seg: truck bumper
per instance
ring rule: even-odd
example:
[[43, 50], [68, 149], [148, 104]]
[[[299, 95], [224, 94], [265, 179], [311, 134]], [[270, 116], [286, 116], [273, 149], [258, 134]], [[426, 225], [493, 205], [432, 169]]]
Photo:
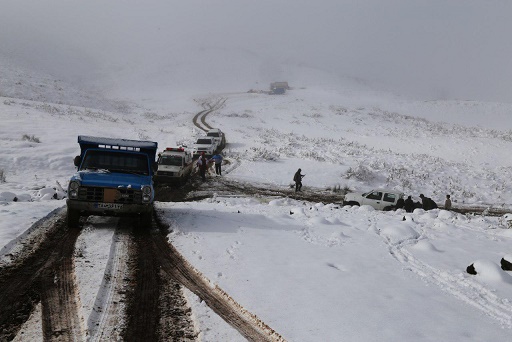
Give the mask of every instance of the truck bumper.
[[177, 182], [181, 180], [183, 178], [182, 175], [168, 176], [170, 175], [156, 175], [153, 177], [155, 182], [160, 183], [166, 183]]
[[153, 209], [153, 203], [143, 204], [107, 203], [95, 202], [87, 202], [68, 199], [66, 201], [68, 209], [79, 211], [81, 215], [115, 216], [135, 216], [141, 214], [147, 214], [151, 213]]

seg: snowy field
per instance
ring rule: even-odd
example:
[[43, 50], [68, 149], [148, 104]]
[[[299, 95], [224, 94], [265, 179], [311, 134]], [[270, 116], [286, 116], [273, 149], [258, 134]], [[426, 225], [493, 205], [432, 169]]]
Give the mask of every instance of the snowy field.
[[[76, 136], [81, 135], [158, 141], [159, 148], [192, 144], [202, 132], [191, 123], [195, 114], [222, 99], [226, 104], [206, 117], [207, 123], [226, 132], [225, 159], [232, 162], [222, 176], [232, 181], [288, 191], [298, 167], [305, 174], [303, 191], [326, 190], [342, 192], [392, 188], [418, 199], [422, 192], [443, 207], [445, 196], [450, 193], [454, 208], [474, 206], [512, 211], [512, 102], [510, 95], [512, 45], [504, 33], [511, 31], [510, 2], [429, 1], [418, 3], [403, 0], [354, 2], [349, 0], [254, 2], [222, 0], [206, 2], [129, 1], [5, 1], [0, 14], [0, 264], [9, 262], [9, 252], [46, 217], [64, 207], [68, 179], [74, 172], [73, 159], [80, 151]], [[209, 190], [211, 179], [200, 189], [211, 193], [210, 198], [199, 202], [155, 203], [156, 213], [173, 228], [167, 238], [197, 270], [288, 341], [510, 341], [512, 330], [512, 272], [500, 269], [501, 258], [512, 262], [512, 230], [505, 217], [459, 214], [445, 210], [380, 212], [368, 207], [343, 207], [333, 203], [310, 203], [287, 197], [223, 197]], [[102, 297], [102, 277], [112, 264], [110, 251], [125, 248], [112, 237], [117, 218], [89, 217], [76, 244], [83, 257], [75, 262], [83, 325], [91, 337], [96, 329], [95, 300]], [[201, 342], [244, 341], [242, 336], [190, 292], [186, 292]], [[40, 305], [16, 340], [42, 341]], [[274, 81], [288, 81], [292, 89], [280, 97], [247, 92], [251, 89], [266, 91]], [[471, 275], [465, 271], [472, 263], [479, 274]]]
[[[306, 203], [287, 198], [221, 198], [212, 193], [212, 199], [187, 203], [156, 203], [157, 212], [174, 228], [169, 238], [196, 268], [241, 304], [290, 341], [363, 340], [410, 340], [425, 341], [448, 340], [507, 340], [512, 328], [512, 275], [499, 267], [501, 258], [510, 258], [512, 233], [503, 218], [460, 215], [445, 211], [379, 212], [367, 207], [342, 207], [327, 203]], [[383, 93], [358, 91], [355, 97], [349, 88], [336, 90], [302, 86], [282, 96], [243, 93], [198, 95], [167, 109], [132, 107], [129, 113], [4, 97], [0, 104], [2, 153], [0, 163], [4, 179], [0, 186], [1, 205], [0, 224], [1, 246], [7, 246], [25, 233], [33, 223], [54, 209], [63, 206], [67, 180], [74, 170], [71, 159], [80, 152], [76, 140], [77, 134], [156, 140], [161, 148], [179, 143], [189, 144], [199, 132], [192, 124], [192, 117], [199, 111], [198, 100], [226, 98], [226, 106], [208, 116], [208, 123], [224, 130], [227, 136], [226, 158], [240, 162], [224, 176], [238, 181], [284, 189], [289, 187], [294, 172], [300, 167], [305, 174], [303, 190], [345, 188], [353, 190], [369, 190], [374, 187], [390, 187], [414, 196], [424, 193], [441, 203], [445, 194], [451, 194], [456, 207], [468, 204], [510, 206], [512, 202], [509, 180], [512, 160], [507, 156], [511, 146], [512, 124], [503, 118], [512, 107], [504, 104], [471, 103], [438, 102], [407, 102]], [[203, 341], [244, 340], [238, 333], [224, 323], [193, 295], [188, 294]], [[100, 277], [87, 273], [87, 268], [79, 268], [84, 321], [88, 321]], [[108, 235], [104, 250], [84, 242], [82, 247], [98, 268], [104, 267], [109, 250]], [[106, 234], [89, 227], [84, 232], [84, 241], [91, 241]], [[466, 267], [474, 263], [479, 273], [475, 276], [466, 274]], [[479, 111], [488, 113], [486, 122], [479, 121]]]

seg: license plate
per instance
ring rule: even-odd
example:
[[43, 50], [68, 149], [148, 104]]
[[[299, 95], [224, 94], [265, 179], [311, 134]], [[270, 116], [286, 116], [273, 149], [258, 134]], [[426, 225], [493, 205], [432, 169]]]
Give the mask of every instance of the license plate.
[[123, 204], [109, 203], [97, 203], [97, 208], [102, 209], [106, 209], [117, 210], [122, 208], [123, 206]]

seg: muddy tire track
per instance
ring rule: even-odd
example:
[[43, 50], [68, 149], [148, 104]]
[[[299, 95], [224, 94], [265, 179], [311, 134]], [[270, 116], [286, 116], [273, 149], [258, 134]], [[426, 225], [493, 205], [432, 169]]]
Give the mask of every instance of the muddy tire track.
[[199, 332], [196, 328], [192, 316], [192, 311], [183, 292], [183, 286], [175, 279], [161, 269], [159, 276], [161, 280], [160, 288], [165, 289], [165, 291], [161, 291], [159, 299], [161, 314], [159, 324], [159, 341], [164, 342], [168, 341], [172, 338], [173, 341], [198, 341]]
[[60, 242], [56, 244], [55, 248], [46, 264], [41, 276], [41, 297], [43, 324], [43, 336], [46, 341], [75, 341], [82, 340], [84, 335], [82, 324], [82, 319], [78, 313], [79, 303], [74, 268], [73, 255], [76, 241], [80, 233], [80, 227], [75, 227], [66, 231]]
[[[23, 323], [28, 319], [36, 304], [40, 301], [44, 302], [45, 312], [57, 312], [56, 317], [45, 321], [44, 335], [51, 341], [55, 335], [79, 335], [81, 330], [77, 323], [77, 316], [74, 277], [72, 270], [72, 256], [76, 239], [79, 234], [79, 228], [68, 230], [65, 218], [65, 211], [61, 211], [51, 220], [51, 225], [42, 236], [38, 236], [37, 248], [28, 250], [7, 266], [0, 269], [0, 330], [0, 340], [12, 340]], [[66, 303], [55, 299], [55, 294], [64, 291], [63, 298]], [[67, 312], [67, 318], [59, 314], [60, 310]], [[26, 244], [27, 240], [21, 243]]]
[[209, 128], [205, 125], [204, 127], [199, 124], [199, 121], [203, 122], [205, 116], [209, 113], [209, 110], [204, 110], [199, 112], [194, 116], [193, 120], [193, 124], [198, 128], [204, 131], [205, 132], [207, 132]]
[[134, 262], [135, 270], [135, 277], [132, 281], [131, 285], [132, 289], [128, 295], [127, 325], [124, 335], [124, 340], [137, 341], [154, 341], [158, 340], [157, 331], [160, 315], [158, 306], [159, 290], [159, 282], [158, 278], [159, 268], [158, 261], [150, 248], [150, 244], [149, 240], [150, 233], [149, 229], [141, 229], [134, 232], [134, 246], [135, 250], [133, 253], [136, 257]]
[[[195, 115], [193, 119], [193, 124], [198, 128], [206, 132], [214, 127], [209, 125], [206, 121], [207, 115], [211, 113], [224, 107], [227, 100], [226, 98], [220, 98], [212, 102], [212, 100], [205, 100], [200, 103], [203, 108], [206, 108]], [[201, 123], [200, 125], [199, 120]]]
[[187, 193], [185, 200], [199, 200], [212, 197], [214, 193], [218, 196], [231, 196], [235, 195], [244, 196], [279, 197], [289, 198], [301, 201], [305, 201], [315, 203], [332, 203], [342, 206], [343, 196], [339, 193], [333, 192], [329, 190], [325, 190], [309, 188], [300, 192], [295, 192], [292, 188], [281, 187], [270, 184], [254, 184], [236, 181], [228, 178], [220, 177], [212, 177], [207, 180], [208, 190], [206, 191], [201, 190], [201, 183], [198, 182], [198, 186]]
[[198, 335], [191, 317], [191, 310], [183, 294], [182, 287], [172, 276], [162, 271], [163, 263], [165, 257], [152, 248], [155, 239], [161, 240], [166, 243], [166, 238], [156, 230], [156, 223], [152, 226], [135, 229], [133, 234], [134, 246], [133, 254], [135, 271], [132, 286], [133, 290], [128, 293], [127, 324], [123, 339], [127, 341], [196, 341]]
[[[212, 287], [211, 283], [199, 272], [192, 267], [171, 244], [169, 244], [163, 234], [152, 234], [151, 248], [155, 254], [161, 256], [162, 271], [186, 287], [204, 301], [209, 307], [250, 341], [285, 341], [280, 335], [255, 316], [246, 310], [226, 293], [216, 286]], [[162, 231], [166, 227], [161, 227]]]

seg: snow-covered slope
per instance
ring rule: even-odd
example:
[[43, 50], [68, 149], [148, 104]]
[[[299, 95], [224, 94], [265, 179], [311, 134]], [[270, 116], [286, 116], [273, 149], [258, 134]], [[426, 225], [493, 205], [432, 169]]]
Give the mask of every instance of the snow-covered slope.
[[[15, 1], [7, 1], [0, 15], [0, 116], [0, 249], [14, 245], [40, 217], [65, 204], [63, 197], [78, 149], [77, 134], [158, 141], [160, 149], [182, 143], [190, 144], [201, 131], [193, 126], [192, 118], [201, 108], [200, 103], [226, 99], [225, 105], [208, 116], [207, 121], [227, 133], [226, 160], [238, 161], [223, 177], [268, 188], [288, 189], [295, 171], [300, 167], [305, 175], [303, 190], [346, 188], [356, 191], [388, 186], [417, 198], [421, 192], [442, 204], [446, 194], [451, 194], [454, 206], [474, 204], [512, 208], [512, 158], [512, 110], [507, 93], [509, 43], [499, 39], [510, 23], [505, 14], [510, 5], [431, 1], [419, 9], [406, 1], [357, 4], [345, 1], [271, 3], [216, 1], [206, 4], [192, 1], [178, 8], [156, 0], [147, 2], [59, 2], [59, 10], [32, 0], [34, 16]], [[290, 198], [225, 198], [213, 194], [210, 200], [186, 203], [157, 203], [158, 214], [174, 227], [168, 238], [195, 267], [242, 305], [290, 341], [380, 340], [385, 341], [491, 340], [508, 341], [512, 327], [512, 297], [511, 274], [498, 268], [501, 257], [511, 258], [511, 231], [504, 218], [466, 216], [445, 211], [377, 212], [368, 207], [352, 208], [330, 204], [296, 201]], [[94, 218], [80, 241], [94, 268], [85, 266], [80, 277], [85, 322], [108, 256], [108, 242], [95, 249], [91, 243], [97, 236], [93, 226], [104, 219]], [[190, 293], [194, 316], [203, 341], [244, 340]], [[267, 90], [271, 81], [288, 81], [292, 89], [282, 96], [246, 92], [250, 89]], [[472, 262], [480, 272], [476, 277], [464, 272]], [[398, 95], [398, 89], [408, 88], [415, 98]]]

